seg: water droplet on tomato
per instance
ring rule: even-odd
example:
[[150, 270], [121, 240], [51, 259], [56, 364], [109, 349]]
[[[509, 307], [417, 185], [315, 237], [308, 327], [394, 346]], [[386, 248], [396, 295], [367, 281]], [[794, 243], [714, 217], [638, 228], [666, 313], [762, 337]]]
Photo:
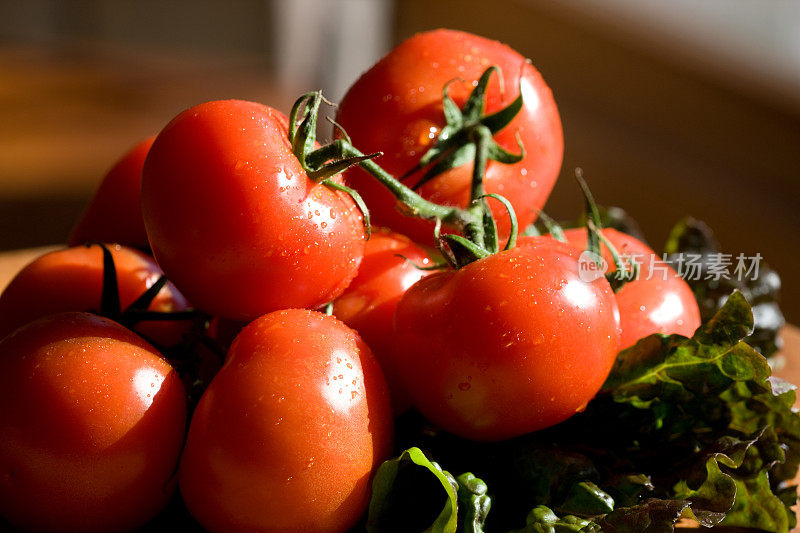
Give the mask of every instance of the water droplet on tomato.
[[459, 390], [463, 391], [467, 391], [470, 390], [471, 387], [470, 383], [464, 382], [460, 383], [458, 385]]

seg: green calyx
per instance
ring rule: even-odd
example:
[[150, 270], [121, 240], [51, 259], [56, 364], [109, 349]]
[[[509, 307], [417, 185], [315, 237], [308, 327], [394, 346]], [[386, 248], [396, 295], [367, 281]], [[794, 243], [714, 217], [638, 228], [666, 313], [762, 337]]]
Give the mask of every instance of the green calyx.
[[563, 228], [551, 217], [541, 210], [539, 210], [537, 221], [531, 224], [525, 229], [523, 234], [526, 236], [539, 236], [543, 234], [539, 227], [541, 225], [551, 237], [558, 241], [566, 243], [567, 241]]
[[[463, 107], [459, 108], [448, 94], [448, 83], [443, 90], [443, 107], [446, 124], [434, 144], [422, 157], [416, 166], [399, 179], [388, 173], [373, 160], [382, 153], [364, 154], [354, 146], [343, 128], [329, 119], [338, 132], [338, 139], [316, 149], [316, 131], [321, 103], [331, 105], [319, 91], [306, 93], [297, 100], [290, 113], [288, 138], [293, 151], [310, 178], [350, 195], [362, 211], [369, 236], [369, 211], [357, 191], [329, 179], [356, 164], [376, 179], [394, 195], [401, 211], [406, 215], [435, 221], [434, 239], [443, 255], [455, 269], [500, 251], [496, 224], [487, 203], [487, 198], [493, 198], [503, 203], [511, 220], [511, 233], [503, 249], [508, 250], [516, 244], [517, 222], [512, 205], [502, 196], [484, 193], [483, 181], [489, 159], [508, 165], [519, 162], [526, 154], [518, 136], [519, 154], [513, 154], [495, 143], [493, 136], [511, 122], [523, 107], [522, 93], [506, 107], [489, 115], [484, 115], [486, 92], [492, 74], [500, 70], [492, 65], [483, 73]], [[422, 197], [415, 190], [441, 173], [473, 161], [471, 203], [465, 208], [437, 204]], [[428, 168], [412, 189], [400, 181], [418, 171]], [[459, 234], [439, 234], [442, 225], [454, 228]]]
[[318, 116], [321, 103], [333, 104], [325, 99], [320, 91], [306, 93], [296, 101], [290, 113], [288, 138], [292, 146], [292, 150], [310, 179], [317, 181], [332, 189], [343, 192], [352, 198], [362, 214], [366, 238], [369, 239], [371, 235], [371, 225], [369, 211], [361, 196], [353, 189], [329, 179], [354, 165], [376, 157], [380, 153], [352, 155], [344, 155], [342, 144], [349, 143], [349, 138], [335, 122], [331, 121], [344, 135], [344, 143], [335, 142], [320, 148], [315, 148]]
[[[199, 349], [204, 348], [217, 362], [220, 367], [225, 359], [225, 351], [216, 340], [209, 335], [211, 316], [197, 309], [190, 309], [175, 311], [153, 311], [148, 308], [168, 281], [163, 274], [133, 302], [122, 310], [120, 299], [116, 268], [112, 254], [106, 245], [96, 242], [89, 242], [86, 247], [96, 245], [101, 248], [103, 256], [103, 275], [100, 307], [98, 311], [90, 311], [115, 321], [138, 335], [154, 346], [176, 371], [186, 386], [188, 411], [193, 411], [213, 375], [207, 375]], [[137, 326], [144, 321], [178, 321], [186, 323], [188, 327], [183, 331], [180, 339], [174, 344], [165, 344], [145, 334]]]
[[[130, 329], [134, 329], [142, 321], [184, 321], [203, 322], [209, 319], [205, 314], [193, 309], [178, 311], [152, 311], [148, 309], [155, 298], [168, 281], [163, 274], [143, 293], [123, 310], [121, 306], [116, 269], [113, 256], [107, 246], [101, 243], [87, 243], [86, 247], [96, 245], [101, 248], [103, 256], [103, 275], [101, 301], [98, 314], [115, 321]], [[153, 344], [152, 339], [145, 339]]]
[[294, 104], [289, 117], [289, 140], [292, 146], [292, 150], [311, 180], [322, 181], [338, 174], [350, 167], [361, 162], [381, 155], [380, 153], [352, 155], [344, 155], [340, 145], [345, 143], [349, 144], [350, 139], [336, 123], [331, 121], [344, 136], [344, 143], [335, 142], [315, 150], [318, 117], [320, 107], [323, 102], [332, 106], [334, 104], [325, 99], [320, 91], [314, 91], [301, 96]]
[[480, 151], [485, 150], [484, 160], [489, 159], [506, 164], [513, 164], [523, 160], [525, 153], [521, 141], [517, 136], [517, 141], [520, 152], [516, 154], [507, 151], [494, 141], [493, 136], [508, 125], [523, 107], [522, 90], [517, 98], [504, 108], [490, 115], [484, 115], [486, 91], [493, 72], [501, 75], [497, 66], [491, 66], [481, 75], [463, 108], [459, 108], [448, 94], [449, 81], [444, 87], [442, 93], [443, 110], [446, 124], [440, 131], [435, 143], [420, 159], [417, 165], [405, 173], [400, 179], [404, 179], [418, 171], [427, 168], [427, 170], [415, 184], [413, 189], [417, 189], [444, 171], [475, 161], [477, 166]]
[[606, 276], [614, 291], [618, 292], [626, 283], [639, 279], [640, 265], [629, 257], [623, 257], [602, 232], [603, 226], [599, 209], [583, 176], [582, 169], [578, 168], [575, 171], [575, 177], [584, 196], [586, 208], [587, 251], [593, 254], [598, 267], [602, 269], [602, 254], [601, 243], [607, 247], [612, 257], [615, 267], [615, 271], [606, 273]]

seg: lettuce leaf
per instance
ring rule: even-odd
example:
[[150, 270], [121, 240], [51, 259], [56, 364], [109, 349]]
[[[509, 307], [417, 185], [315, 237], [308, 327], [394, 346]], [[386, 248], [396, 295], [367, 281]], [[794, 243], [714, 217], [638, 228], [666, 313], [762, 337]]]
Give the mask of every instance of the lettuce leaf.
[[384, 462], [377, 471], [373, 484], [373, 493], [369, 508], [366, 528], [369, 533], [392, 531], [420, 531], [424, 533], [454, 533], [458, 531], [466, 533], [483, 533], [483, 523], [491, 506], [485, 483], [470, 473], [465, 473], [455, 478], [436, 463], [429, 460], [419, 448], [413, 447], [402, 452], [397, 458]]

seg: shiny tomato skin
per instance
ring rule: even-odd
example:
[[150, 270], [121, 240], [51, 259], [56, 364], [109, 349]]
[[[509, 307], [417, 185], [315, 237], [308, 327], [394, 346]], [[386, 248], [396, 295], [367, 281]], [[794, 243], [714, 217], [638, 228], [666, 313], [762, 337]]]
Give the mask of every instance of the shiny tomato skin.
[[[701, 324], [699, 307], [690, 286], [647, 245], [633, 237], [611, 228], [602, 229], [604, 235], [621, 254], [631, 255], [640, 265], [639, 278], [624, 285], [615, 295], [620, 311], [621, 339], [620, 349], [628, 348], [642, 338], [655, 333], [668, 334], [678, 334], [690, 337]], [[587, 240], [586, 230], [582, 228], [565, 230], [565, 236], [570, 243], [581, 250], [585, 249]], [[613, 272], [613, 260], [607, 247], [602, 245], [603, 257]]]
[[38, 319], [0, 341], [0, 473], [0, 515], [12, 525], [27, 530], [54, 531], [130, 531], [152, 519], [167, 503], [176, 486], [174, 475], [184, 437], [186, 422], [185, 392], [179, 376], [151, 345], [117, 323], [88, 313], [64, 313]]
[[73, 246], [89, 242], [115, 242], [143, 250], [150, 249], [141, 212], [141, 173], [146, 156], [155, 138], [153, 135], [141, 141], [128, 151], [109, 171], [104, 177], [90, 202], [68, 238], [68, 245]]
[[[511, 102], [518, 96], [520, 72], [525, 105], [513, 122], [495, 135], [495, 141], [508, 150], [518, 153], [515, 135], [519, 134], [526, 152], [525, 158], [517, 164], [507, 165], [492, 161], [488, 163], [485, 179], [486, 192], [502, 194], [513, 203], [521, 228], [533, 222], [546, 200], [558, 175], [563, 155], [563, 134], [559, 115], [551, 92], [538, 71], [519, 54], [502, 43], [460, 31], [441, 29], [415, 35], [400, 44], [358, 79], [349, 90], [338, 108], [337, 120], [351, 137], [354, 145], [365, 153], [383, 152], [376, 162], [393, 175], [400, 177], [415, 166], [445, 123], [441, 100], [443, 86], [450, 81], [449, 94], [460, 108], [484, 70], [493, 64], [502, 70], [503, 84], [495, 77], [491, 80], [487, 93], [486, 113], [493, 113]], [[433, 224], [401, 215], [396, 209], [394, 198], [361, 169], [354, 167], [345, 173], [346, 181], [361, 193], [371, 210], [374, 224], [391, 228], [421, 243], [432, 243]], [[472, 167], [470, 163], [444, 173], [419, 189], [421, 195], [438, 203], [465, 206], [469, 200]], [[508, 234], [508, 216], [499, 204], [492, 206], [502, 234]], [[406, 184], [413, 185], [422, 174], [416, 173], [405, 180]]]
[[356, 330], [369, 347], [380, 363], [390, 387], [394, 409], [398, 413], [407, 409], [410, 404], [399, 382], [394, 364], [394, 344], [392, 340], [394, 312], [398, 302], [407, 289], [433, 271], [420, 269], [433, 264], [427, 251], [404, 236], [381, 228], [375, 228], [365, 248], [365, 254], [357, 275], [345, 292], [333, 302], [333, 314], [350, 327]]
[[465, 438], [486, 441], [502, 440], [551, 426], [582, 410], [600, 388], [614, 363], [619, 339], [618, 312], [613, 292], [604, 277], [588, 283], [579, 279], [578, 262], [580, 253], [569, 245], [543, 238], [480, 260], [459, 269], [427, 276], [409, 289], [397, 306], [395, 339], [404, 358], [396, 360], [403, 383], [419, 412], [444, 429]]
[[[0, 295], [0, 339], [22, 325], [35, 319], [54, 313], [69, 311], [100, 311], [103, 283], [103, 256], [101, 247], [81, 245], [53, 251], [38, 257], [20, 271]], [[111, 252], [115, 264], [121, 307], [125, 308], [149, 288], [163, 273], [153, 259], [140, 251], [125, 246], [109, 244], [108, 248]], [[146, 321], [138, 324], [134, 329], [161, 345], [176, 345], [190, 326], [185, 322]], [[185, 298], [169, 281], [152, 302], [149, 309], [155, 311], [179, 311], [189, 308], [189, 304]]]
[[209, 531], [342, 532], [352, 526], [366, 509], [370, 493], [371, 472], [390, 452], [393, 423], [389, 394], [378, 363], [357, 334], [335, 318], [307, 310], [284, 310], [264, 315], [244, 328], [233, 342], [225, 364], [205, 392], [193, 417], [179, 472], [180, 489], [189, 511]]
[[182, 112], [163, 129], [154, 143], [145, 162], [142, 181], [142, 210], [154, 256], [168, 276], [194, 304], [215, 316], [248, 321], [273, 310], [291, 307], [317, 308], [339, 296], [355, 275], [363, 252], [365, 236], [361, 214], [349, 195], [310, 180], [291, 150], [287, 130], [288, 119], [280, 112], [260, 104], [236, 100], [206, 102]]

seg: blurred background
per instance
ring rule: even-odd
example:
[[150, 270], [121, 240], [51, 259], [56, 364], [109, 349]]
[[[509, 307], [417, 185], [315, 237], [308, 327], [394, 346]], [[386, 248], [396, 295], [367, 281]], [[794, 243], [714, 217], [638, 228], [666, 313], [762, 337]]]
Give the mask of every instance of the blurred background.
[[340, 99], [352, 81], [398, 41], [421, 30], [445, 26], [470, 31], [505, 42], [532, 59], [553, 90], [562, 115], [566, 148], [562, 176], [546, 209], [555, 218], [573, 218], [583, 207], [572, 177], [575, 167], [582, 167], [600, 203], [622, 206], [637, 220], [655, 249], [660, 249], [672, 224], [687, 213], [707, 221], [716, 232], [726, 253], [762, 254], [784, 279], [783, 303], [789, 321], [800, 324], [800, 2], [793, 0], [542, 0], [321, 0], [0, 0], [0, 251], [62, 242], [104, 173], [123, 152], [142, 138], [153, 134], [184, 108], [211, 99], [240, 98], [260, 101], [287, 111], [297, 94], [321, 87], [332, 100]]

